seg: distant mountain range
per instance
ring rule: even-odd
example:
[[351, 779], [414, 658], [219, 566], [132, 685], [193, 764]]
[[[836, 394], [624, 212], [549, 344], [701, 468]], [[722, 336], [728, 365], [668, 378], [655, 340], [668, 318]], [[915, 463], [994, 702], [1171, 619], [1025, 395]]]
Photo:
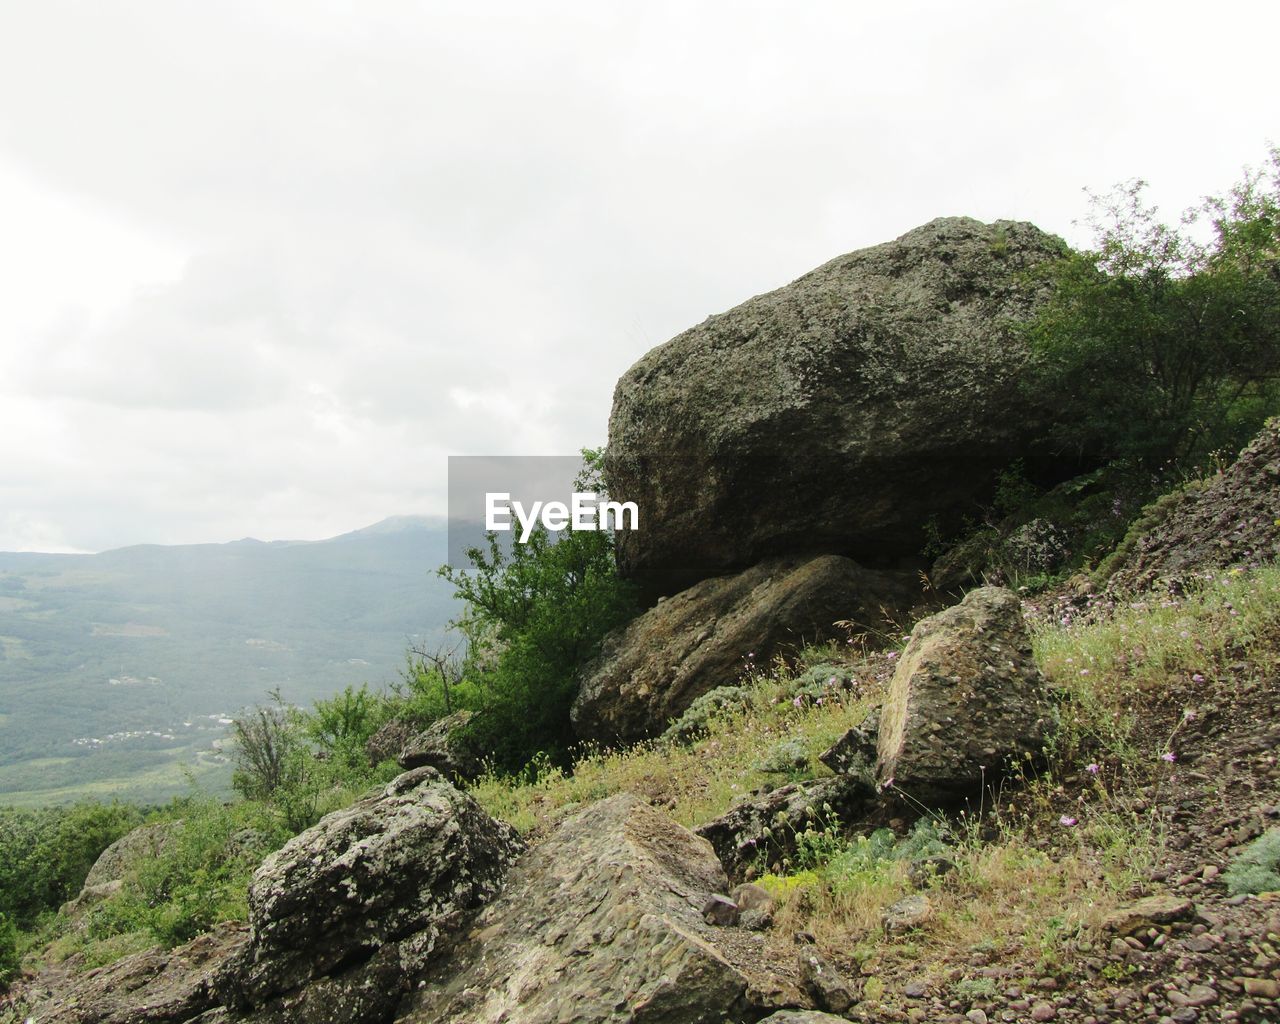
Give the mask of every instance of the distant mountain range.
[[232, 715], [278, 686], [286, 699], [302, 705], [361, 681], [381, 685], [398, 678], [410, 641], [441, 639], [447, 621], [458, 612], [450, 587], [434, 573], [447, 556], [444, 522], [396, 516], [361, 530], [317, 542], [243, 540], [225, 544], [130, 547], [92, 555], [0, 553], [0, 804], [54, 802], [89, 795], [160, 801], [195, 784], [225, 791], [231, 771], [219, 749]]

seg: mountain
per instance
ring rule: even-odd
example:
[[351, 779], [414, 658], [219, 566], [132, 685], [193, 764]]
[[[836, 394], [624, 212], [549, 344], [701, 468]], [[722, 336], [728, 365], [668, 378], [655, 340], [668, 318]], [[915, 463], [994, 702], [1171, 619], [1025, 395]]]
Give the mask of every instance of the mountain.
[[187, 789], [189, 776], [215, 790], [226, 788], [231, 770], [217, 747], [233, 714], [278, 687], [286, 699], [303, 705], [352, 684], [394, 681], [411, 640], [439, 638], [455, 609], [449, 586], [433, 574], [446, 557], [445, 525], [436, 521], [402, 515], [326, 541], [306, 542], [242, 540], [230, 543], [177, 546], [141, 545], [91, 555], [0, 553], [0, 803], [50, 802], [87, 794], [153, 800]]

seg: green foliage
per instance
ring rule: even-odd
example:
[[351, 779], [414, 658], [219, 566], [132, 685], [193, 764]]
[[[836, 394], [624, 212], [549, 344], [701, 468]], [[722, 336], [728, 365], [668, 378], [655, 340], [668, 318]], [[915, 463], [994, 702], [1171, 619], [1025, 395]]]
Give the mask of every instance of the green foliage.
[[[1037, 366], [1033, 386], [1050, 407], [1060, 411], [1051, 441], [1080, 453], [1135, 460], [1148, 467], [1200, 458], [1217, 449], [1237, 450], [1257, 430], [1280, 392], [1280, 150], [1272, 149], [1267, 169], [1250, 173], [1224, 197], [1208, 199], [1179, 226], [1166, 225], [1143, 201], [1144, 182], [1135, 181], [1107, 197], [1095, 198], [1096, 249], [1068, 256], [1057, 268], [1055, 298], [1028, 329]], [[1201, 242], [1195, 232], [1194, 222], [1207, 220], [1212, 239]]]
[[303, 718], [303, 733], [323, 750], [331, 754], [344, 751], [362, 750], [365, 744], [387, 717], [386, 702], [370, 691], [366, 683], [357, 688], [350, 685], [332, 698], [317, 700], [311, 713]]
[[316, 823], [325, 814], [350, 802], [353, 795], [380, 781], [385, 781], [395, 769], [394, 763], [371, 765], [364, 749], [364, 743], [392, 709], [364, 689], [348, 689], [330, 701], [320, 701], [314, 713], [288, 705], [277, 690], [271, 693], [269, 703], [249, 708], [233, 721], [235, 741], [233, 786], [244, 799], [268, 804], [280, 813], [285, 827], [294, 834]]
[[1280, 891], [1280, 828], [1272, 828], [1259, 837], [1235, 858], [1224, 874], [1224, 879], [1231, 894], [1272, 892]]
[[139, 810], [122, 804], [82, 803], [69, 808], [48, 808], [37, 810], [0, 810], [0, 913], [16, 927], [28, 928], [40, 917], [75, 895], [101, 852], [119, 837], [132, 830], [143, 820]]
[[17, 976], [20, 966], [21, 959], [18, 948], [18, 931], [13, 921], [3, 913], [0, 913], [0, 991], [4, 990], [12, 979]]
[[85, 935], [94, 942], [145, 931], [153, 940], [170, 947], [183, 943], [223, 921], [244, 919], [247, 915], [247, 887], [251, 876], [267, 853], [279, 847], [291, 834], [270, 807], [250, 800], [229, 805], [205, 798], [192, 798], [177, 802], [166, 812], [174, 824], [156, 856], [141, 859], [127, 871], [121, 891], [88, 910]]
[[[544, 753], [557, 763], [566, 763], [575, 740], [568, 713], [576, 692], [578, 670], [596, 653], [605, 634], [634, 615], [638, 609], [633, 588], [617, 576], [613, 553], [613, 538], [609, 531], [565, 531], [556, 539], [539, 527], [525, 544], [514, 543], [505, 551], [494, 534], [489, 534], [487, 547], [468, 550], [471, 572], [445, 565], [439, 574], [452, 583], [467, 609], [457, 623], [469, 642], [466, 677], [474, 686], [464, 694], [470, 710], [479, 712], [465, 730], [468, 737], [499, 769], [520, 770], [537, 754]], [[589, 469], [576, 488], [603, 493], [599, 452], [584, 452]]]

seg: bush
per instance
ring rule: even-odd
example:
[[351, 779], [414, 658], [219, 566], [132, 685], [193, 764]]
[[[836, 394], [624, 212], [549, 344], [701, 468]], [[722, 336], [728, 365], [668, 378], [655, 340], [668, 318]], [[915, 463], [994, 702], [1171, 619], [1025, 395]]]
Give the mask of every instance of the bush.
[[167, 947], [178, 946], [223, 921], [246, 919], [248, 883], [261, 860], [291, 835], [271, 808], [250, 800], [227, 806], [208, 798], [191, 798], [175, 802], [165, 814], [173, 821], [172, 832], [156, 856], [140, 860], [127, 871], [121, 891], [91, 908], [86, 919], [87, 936], [95, 942], [141, 931]]
[[[472, 572], [445, 566], [439, 572], [456, 587], [456, 596], [466, 603], [466, 611], [457, 623], [469, 642], [465, 678], [472, 686], [457, 693], [477, 714], [465, 729], [465, 739], [488, 755], [498, 769], [521, 770], [540, 753], [557, 763], [567, 765], [575, 740], [569, 718], [580, 668], [597, 653], [605, 633], [633, 617], [638, 608], [633, 587], [617, 576], [611, 532], [567, 531], [554, 540], [545, 529], [537, 528], [525, 544], [515, 543], [505, 552], [494, 534], [489, 535], [487, 549], [473, 548], [468, 553]], [[602, 493], [605, 488], [599, 476], [600, 454], [584, 451], [589, 469], [575, 487]]]
[[18, 948], [18, 931], [13, 921], [4, 914], [0, 912], [0, 991], [4, 990], [12, 979], [19, 973], [21, 959]]
[[1236, 857], [1224, 874], [1224, 880], [1233, 895], [1280, 891], [1280, 828], [1273, 828], [1258, 838]]
[[106, 805], [88, 802], [65, 808], [45, 808], [33, 811], [10, 809], [0, 811], [0, 912], [14, 927], [27, 929], [43, 914], [50, 913], [79, 892], [92, 865], [107, 846], [142, 822], [142, 813], [134, 807], [115, 803]]

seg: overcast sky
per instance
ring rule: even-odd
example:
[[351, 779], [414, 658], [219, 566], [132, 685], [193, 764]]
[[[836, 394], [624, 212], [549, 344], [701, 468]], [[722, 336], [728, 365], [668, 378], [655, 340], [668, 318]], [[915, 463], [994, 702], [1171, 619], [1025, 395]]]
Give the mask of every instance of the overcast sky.
[[0, 0], [0, 550], [97, 550], [131, 543], [327, 537], [394, 514], [443, 512], [447, 454], [565, 454], [603, 442], [614, 380], [643, 353], [688, 326], [841, 253], [891, 238], [938, 215], [1029, 219], [1080, 244], [1084, 193], [1140, 175], [1171, 214], [1232, 182], [1280, 136], [1274, 69], [1280, 5], [1258, 2], [954, 3], [773, 2], [321, 2], [317, 0]]

